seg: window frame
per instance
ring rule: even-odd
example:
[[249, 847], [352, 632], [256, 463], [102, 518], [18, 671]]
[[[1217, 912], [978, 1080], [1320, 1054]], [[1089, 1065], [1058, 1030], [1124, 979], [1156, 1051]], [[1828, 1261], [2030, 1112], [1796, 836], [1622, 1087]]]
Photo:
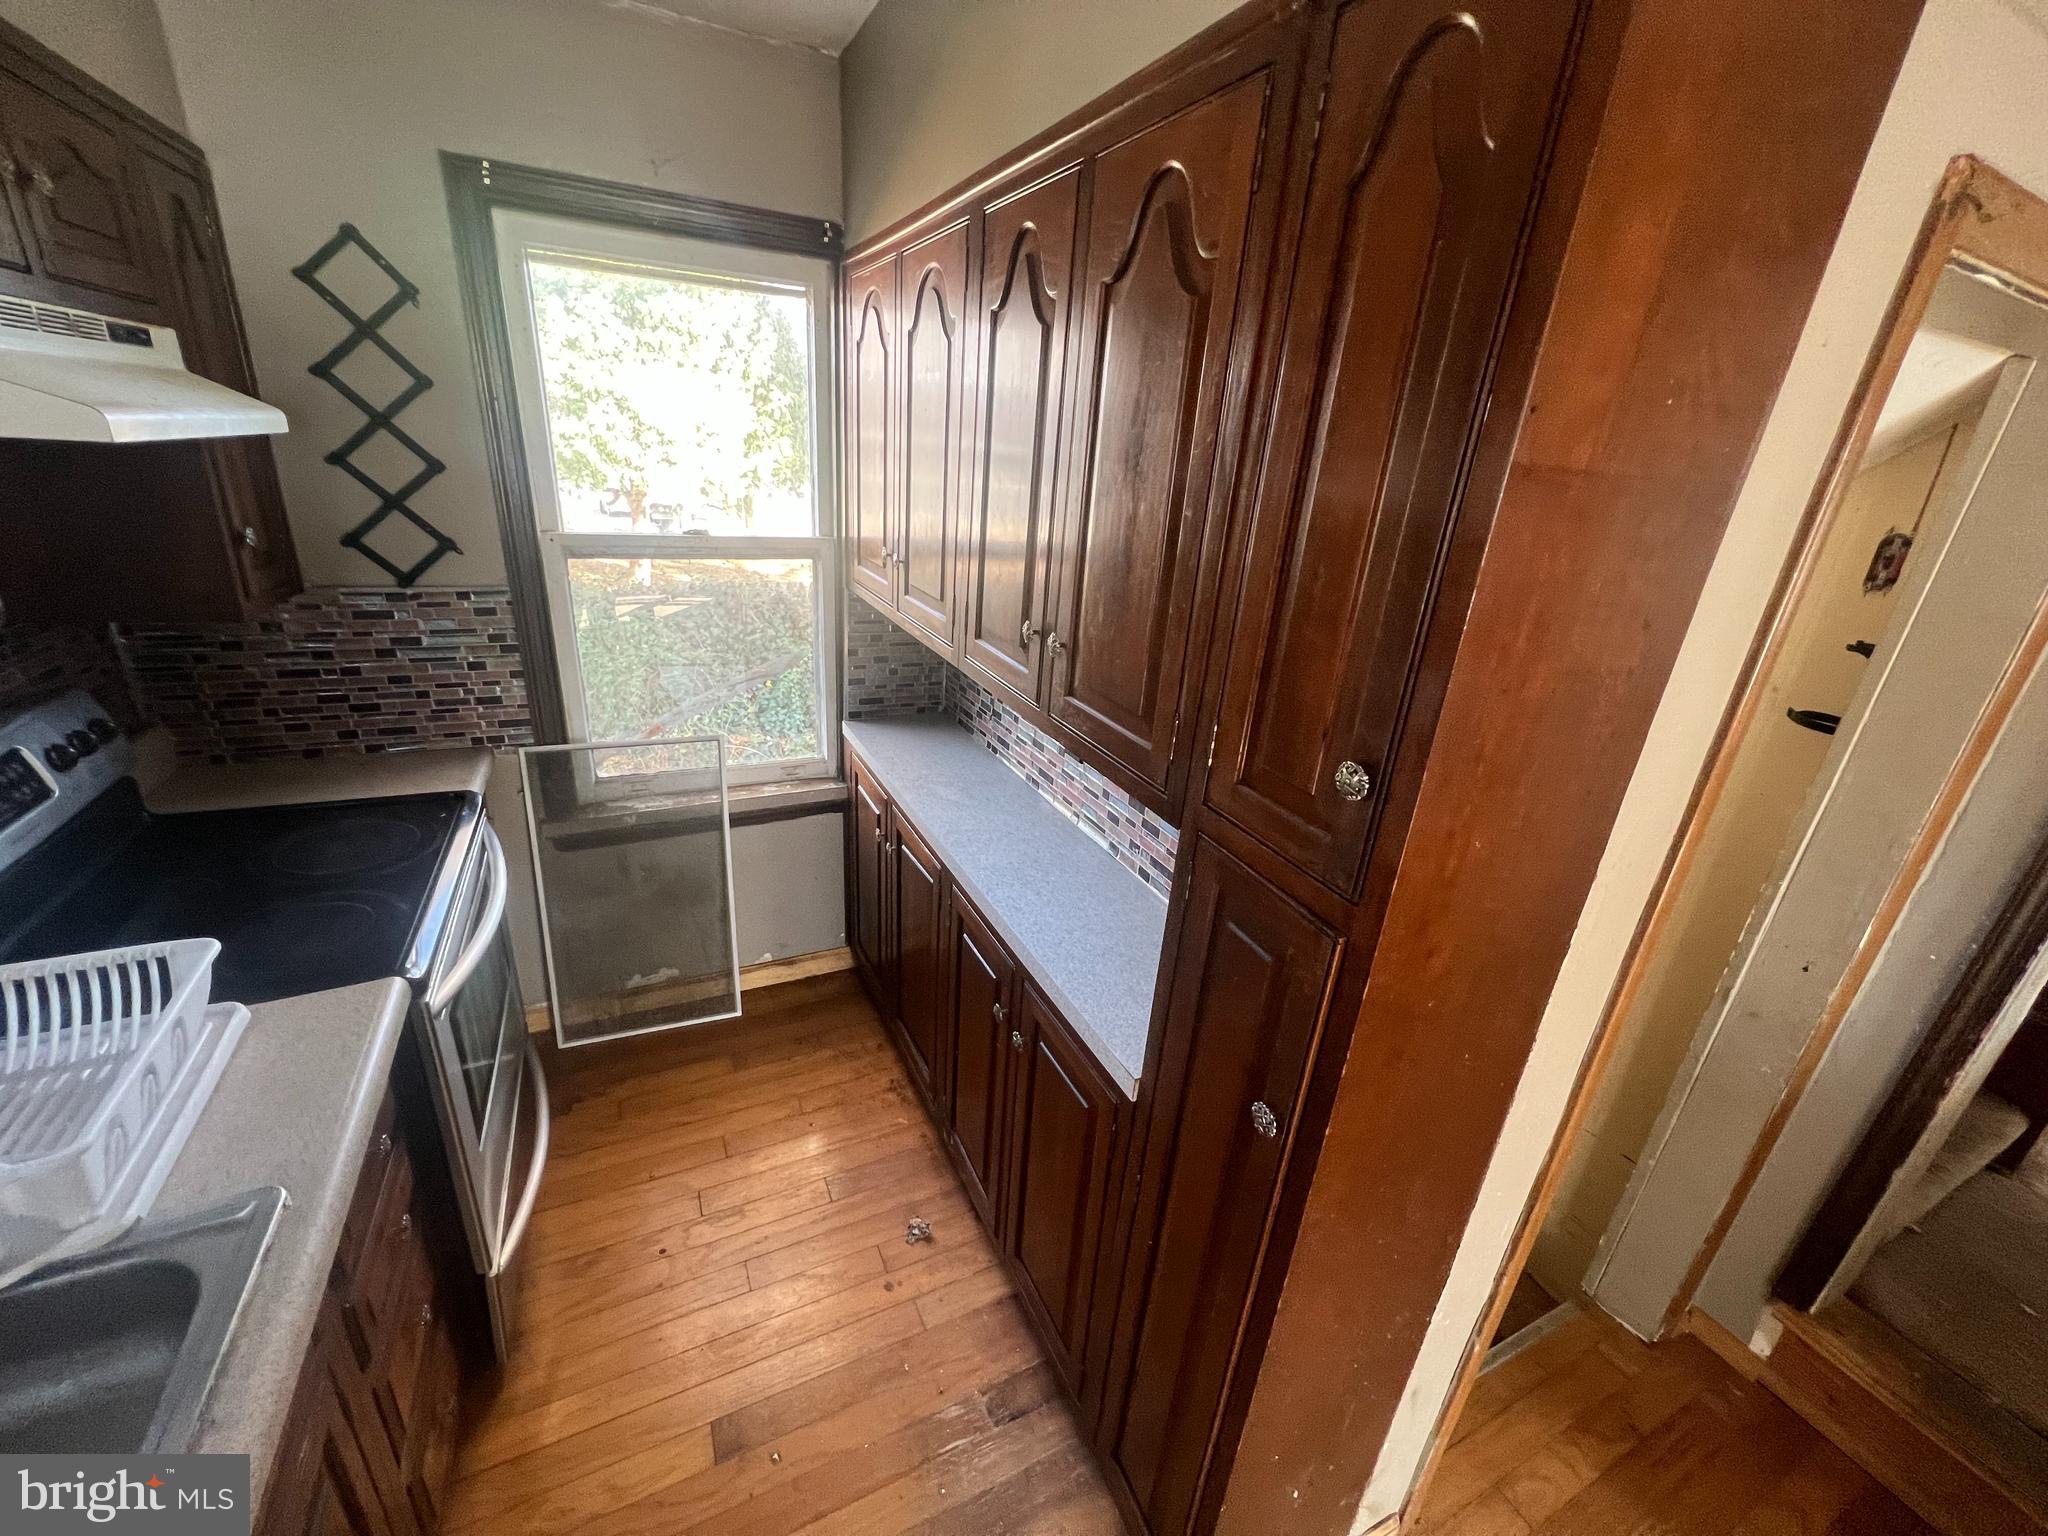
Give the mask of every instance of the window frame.
[[[568, 741], [591, 741], [567, 572], [574, 559], [800, 559], [812, 562], [813, 671], [819, 751], [816, 756], [765, 763], [727, 763], [727, 780], [735, 789], [835, 781], [839, 778], [840, 595], [835, 379], [837, 271], [831, 252], [814, 254], [765, 249], [604, 220], [498, 206], [489, 212], [498, 303], [528, 491], [528, 525], [534, 538], [563, 734]], [[807, 536], [589, 533], [564, 529], [558, 499], [537, 332], [528, 280], [528, 258], [534, 254], [592, 268], [673, 276], [759, 291], [802, 292], [809, 300], [813, 533]]]

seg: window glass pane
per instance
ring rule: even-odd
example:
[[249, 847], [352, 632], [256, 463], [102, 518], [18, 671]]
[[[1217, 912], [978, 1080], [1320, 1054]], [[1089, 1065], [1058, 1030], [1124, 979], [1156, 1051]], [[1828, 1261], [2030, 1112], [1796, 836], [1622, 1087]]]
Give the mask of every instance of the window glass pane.
[[589, 739], [602, 740], [717, 733], [727, 737], [734, 766], [821, 758], [813, 561], [806, 559], [636, 559], [571, 557], [567, 562], [577, 656], [583, 680]]
[[558, 501], [565, 532], [809, 536], [816, 532], [811, 435], [809, 296], [801, 292], [766, 290], [662, 273], [595, 268], [529, 255], [528, 266]]

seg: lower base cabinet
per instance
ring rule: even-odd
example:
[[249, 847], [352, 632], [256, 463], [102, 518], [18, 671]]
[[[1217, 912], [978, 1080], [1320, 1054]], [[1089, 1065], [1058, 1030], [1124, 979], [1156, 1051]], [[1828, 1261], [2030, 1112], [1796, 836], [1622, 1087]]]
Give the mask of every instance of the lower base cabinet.
[[424, 1536], [436, 1530], [459, 1431], [462, 1381], [461, 1355], [426, 1239], [426, 1217], [410, 1156], [396, 1127], [396, 1104], [388, 1096], [376, 1122], [256, 1523], [260, 1536]]
[[1341, 945], [1332, 929], [1204, 838], [1197, 845], [1164, 1027], [1166, 1042], [1139, 1179], [1140, 1196], [1121, 1300], [1123, 1375], [1097, 1441], [1155, 1536], [1183, 1533], [1206, 1495], [1221, 1487], [1213, 1453], [1263, 1255], [1268, 1224]]
[[941, 1020], [950, 1042], [951, 1082], [945, 1112], [938, 1116], [971, 1202], [986, 1227], [1000, 1239], [1000, 1208], [995, 1201], [1007, 1130], [1011, 1016], [1016, 988], [1016, 965], [977, 911], [956, 893], [947, 906], [947, 1000]]
[[1018, 1027], [1013, 1034], [1012, 1132], [1007, 1165], [1008, 1208], [1004, 1239], [1027, 1310], [1033, 1314], [1050, 1348], [1054, 1366], [1071, 1394], [1087, 1403], [1091, 1385], [1087, 1365], [1100, 1238], [1109, 1201], [1124, 1099], [1093, 1057], [1028, 982], [1022, 988]]
[[[879, 934], [884, 952], [860, 967], [941, 1132], [971, 1204], [998, 1246], [1058, 1375], [1089, 1417], [1100, 1396], [1089, 1364], [1106, 1352], [1106, 1335], [1095, 1326], [1103, 1291], [1096, 1274], [1116, 1272], [1101, 1251], [1133, 1107], [1059, 1013], [1031, 982], [986, 918], [960, 889], [863, 763], [851, 762], [856, 810], [849, 932]], [[939, 893], [939, 938], [934, 963], [925, 963], [923, 935], [932, 891]], [[888, 852], [886, 872], [863, 873], [857, 860], [872, 845]], [[859, 907], [872, 900], [888, 901], [893, 921], [879, 922]]]

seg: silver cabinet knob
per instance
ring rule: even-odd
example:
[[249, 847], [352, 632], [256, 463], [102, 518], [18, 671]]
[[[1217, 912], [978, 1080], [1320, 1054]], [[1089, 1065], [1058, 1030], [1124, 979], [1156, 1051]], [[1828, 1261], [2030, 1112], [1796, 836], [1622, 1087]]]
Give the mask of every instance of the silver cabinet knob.
[[32, 166], [27, 170], [28, 178], [35, 191], [46, 199], [54, 198], [56, 188], [54, 180], [48, 171], [40, 166]]
[[1354, 761], [1346, 760], [1339, 765], [1333, 776], [1334, 785], [1341, 797], [1349, 801], [1363, 800], [1371, 793], [1373, 786], [1372, 776], [1366, 768]]
[[1061, 640], [1057, 633], [1047, 635], [1046, 642], [1046, 647], [1053, 655], [1057, 656], [1065, 653], [1067, 647], [1065, 642]]
[[378, 1142], [378, 1151], [380, 1156], [387, 1155], [391, 1152], [393, 1144], [391, 1134], [387, 1132], [380, 1134]]
[[402, 1214], [399, 1221], [399, 1229], [402, 1234], [409, 1234], [413, 1224], [412, 1214], [408, 1212]]
[[1262, 1101], [1254, 1101], [1250, 1110], [1252, 1122], [1255, 1130], [1262, 1138], [1271, 1139], [1277, 1137], [1279, 1126], [1278, 1118], [1270, 1107]]
[[1020, 644], [1028, 648], [1039, 636], [1041, 632], [1039, 626], [1027, 619], [1022, 624], [1020, 628]]
[[244, 525], [241, 534], [242, 540], [247, 547], [255, 548], [259, 545], [260, 537], [256, 528], [252, 525]]
[[1023, 1051], [1025, 1041], [1020, 1031], [1012, 1030], [1010, 1036], [1010, 1042], [1014, 1050]]
[[1007, 1020], [1007, 1009], [1004, 1003], [997, 1001], [992, 1006], [992, 1016], [998, 1025], [1004, 1024]]

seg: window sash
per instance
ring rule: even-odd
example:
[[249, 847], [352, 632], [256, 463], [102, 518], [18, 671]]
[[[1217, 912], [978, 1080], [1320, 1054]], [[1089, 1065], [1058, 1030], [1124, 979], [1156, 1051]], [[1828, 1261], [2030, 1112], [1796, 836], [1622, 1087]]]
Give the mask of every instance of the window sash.
[[[627, 227], [595, 224], [499, 209], [496, 214], [501, 302], [511, 347], [517, 409], [532, 489], [548, 623], [554, 638], [565, 723], [571, 740], [589, 740], [590, 729], [568, 577], [571, 559], [801, 559], [813, 561], [814, 680], [819, 750], [817, 756], [766, 763], [728, 763], [727, 782], [735, 787], [837, 777], [838, 770], [839, 596], [835, 412], [831, 396], [834, 299], [829, 265], [817, 260], [777, 252], [745, 251]], [[816, 534], [804, 536], [565, 532], [560, 514], [538, 341], [526, 276], [529, 256], [754, 289], [803, 290], [811, 303], [810, 351], [812, 490]]]

